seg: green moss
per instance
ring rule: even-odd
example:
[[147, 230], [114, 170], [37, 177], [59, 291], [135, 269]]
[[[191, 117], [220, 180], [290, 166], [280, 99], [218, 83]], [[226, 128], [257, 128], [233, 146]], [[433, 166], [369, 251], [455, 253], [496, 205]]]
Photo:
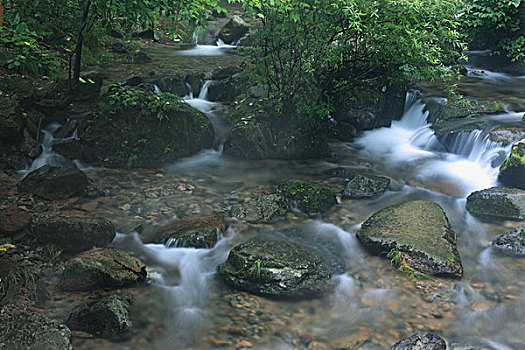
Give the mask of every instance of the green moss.
[[296, 202], [299, 209], [308, 214], [313, 214], [320, 213], [325, 211], [337, 203], [335, 192], [328, 188], [313, 184], [308, 182], [297, 180], [293, 180], [281, 185], [280, 189], [283, 194], [291, 200]]

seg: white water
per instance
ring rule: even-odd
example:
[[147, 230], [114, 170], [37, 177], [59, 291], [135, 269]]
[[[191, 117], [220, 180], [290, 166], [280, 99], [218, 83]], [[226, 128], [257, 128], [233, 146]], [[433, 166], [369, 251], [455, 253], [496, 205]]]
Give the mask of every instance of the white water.
[[228, 54], [231, 50], [236, 48], [236, 45], [231, 45], [225, 44], [219, 39], [215, 45], [206, 45], [196, 44], [193, 48], [184, 50], [179, 50], [174, 52], [175, 55], [180, 56], [220, 56]]
[[424, 112], [425, 105], [419, 101], [417, 101], [408, 107], [400, 121], [393, 121], [391, 127], [378, 129], [365, 132], [361, 138], [356, 141], [357, 145], [363, 148], [365, 154], [377, 159], [383, 159], [388, 167], [402, 169], [408, 167], [413, 168], [417, 180], [425, 182], [439, 181], [451, 181], [460, 186], [462, 194], [466, 195], [473, 191], [488, 188], [496, 185], [499, 167], [510, 151], [510, 146], [504, 147], [488, 140], [488, 134], [478, 130], [470, 132], [458, 133], [453, 143], [450, 153], [444, 152], [442, 146], [427, 122], [428, 112]]

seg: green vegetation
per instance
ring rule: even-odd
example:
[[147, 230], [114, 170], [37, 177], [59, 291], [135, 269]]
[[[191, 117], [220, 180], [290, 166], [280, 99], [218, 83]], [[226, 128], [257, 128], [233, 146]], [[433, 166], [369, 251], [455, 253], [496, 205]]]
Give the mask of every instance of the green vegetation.
[[505, 54], [514, 61], [525, 58], [525, 2], [520, 0], [470, 0], [467, 4], [467, 11], [463, 19], [465, 29], [469, 42], [473, 49], [493, 49], [498, 53]]
[[427, 274], [420, 272], [416, 270], [412, 267], [407, 264], [403, 256], [402, 252], [394, 248], [393, 248], [387, 253], [386, 257], [390, 260], [391, 266], [396, 267], [398, 271], [402, 272], [406, 276], [411, 278], [422, 279], [428, 279], [432, 277]]

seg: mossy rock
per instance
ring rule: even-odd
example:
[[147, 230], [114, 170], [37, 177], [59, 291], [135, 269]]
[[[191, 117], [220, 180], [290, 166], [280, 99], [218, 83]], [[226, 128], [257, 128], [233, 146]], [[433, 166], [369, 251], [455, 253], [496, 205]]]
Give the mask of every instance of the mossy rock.
[[89, 181], [86, 175], [80, 170], [75, 167], [55, 167], [46, 165], [31, 172], [19, 182], [18, 187], [20, 191], [32, 194], [48, 200], [59, 200], [82, 194], [88, 187]]
[[459, 96], [448, 99], [432, 100], [426, 100], [426, 110], [429, 112], [428, 121], [433, 123], [441, 120], [459, 119], [475, 115], [484, 115], [501, 113], [505, 112], [502, 105], [495, 101], [467, 96]]
[[280, 185], [280, 192], [297, 206], [298, 209], [307, 214], [318, 214], [324, 212], [337, 203], [335, 192], [329, 188], [303, 181], [297, 180], [292, 180]]
[[286, 215], [289, 210], [290, 203], [286, 198], [278, 194], [261, 194], [249, 201], [233, 207], [231, 213], [232, 216], [245, 221], [257, 223], [263, 223], [272, 222]]
[[213, 128], [208, 118], [202, 113], [197, 111], [171, 94], [158, 95], [151, 91], [131, 86], [118, 85], [111, 88], [109, 92], [103, 99], [98, 109], [83, 121], [79, 129], [79, 135], [83, 159], [93, 164], [116, 168], [133, 167], [154, 168], [183, 157], [187, 157], [212, 146], [214, 138]]
[[125, 292], [118, 292], [113, 294], [105, 296], [95, 301], [80, 306], [74, 309], [68, 317], [66, 323], [71, 329], [84, 331], [99, 336], [117, 339], [128, 332], [132, 326], [132, 321], [130, 315], [130, 308], [133, 302], [133, 296]]
[[15, 96], [20, 100], [23, 105], [28, 105], [35, 99], [35, 95], [36, 91], [33, 79], [28, 76], [24, 76], [17, 74], [12, 74], [8, 75], [4, 75], [0, 76], [0, 90], [11, 95]]
[[462, 263], [457, 248], [456, 237], [442, 208], [438, 205], [431, 202], [418, 200], [388, 207], [374, 214], [366, 220], [356, 235], [358, 239], [372, 254], [385, 256], [392, 250], [400, 252], [405, 266], [425, 274], [461, 278], [463, 273]]
[[41, 218], [32, 227], [32, 233], [39, 244], [53, 244], [66, 252], [81, 252], [96, 247], [104, 246], [112, 242], [115, 236], [115, 230], [113, 224], [109, 221], [103, 218], [95, 217], [51, 217], [49, 218]]
[[343, 192], [343, 198], [360, 199], [368, 199], [376, 197], [382, 194], [387, 190], [390, 183], [390, 179], [385, 177], [368, 175], [361, 175], [359, 174], [354, 176], [347, 184]]
[[97, 248], [79, 254], [67, 261], [65, 265], [60, 285], [63, 290], [71, 291], [84, 290], [90, 290], [102, 288], [120, 288], [143, 281], [147, 274], [145, 265], [139, 260], [128, 253], [112, 248]]
[[176, 247], [210, 248], [214, 246], [218, 239], [226, 230], [226, 224], [223, 216], [216, 214], [198, 215], [190, 216], [179, 219], [174, 222], [164, 226], [154, 232], [148, 233], [143, 233], [141, 237], [144, 243], [161, 243]]
[[218, 271], [226, 283], [234, 288], [246, 291], [257, 295], [286, 298], [300, 298], [321, 296], [330, 292], [333, 287], [330, 269], [323, 262], [323, 258], [313, 249], [296, 243], [259, 238], [255, 238], [239, 245], [232, 249], [226, 262], [218, 267]]
[[508, 186], [523, 189], [525, 189], [525, 139], [512, 146], [511, 152], [509, 156], [500, 168], [499, 179], [502, 183]]
[[0, 322], [0, 349], [11, 350], [72, 350], [71, 339], [71, 332], [69, 328], [63, 324], [55, 320], [48, 317], [32, 311], [14, 308], [11, 306], [5, 306], [0, 311], [2, 318], [2, 322]]
[[148, 63], [152, 61], [151, 57], [144, 52], [139, 50], [137, 50], [126, 54], [122, 57], [117, 59], [117, 62], [121, 63], [134, 64], [141, 64]]
[[499, 187], [494, 187], [492, 188], [474, 192], [467, 197], [466, 209], [473, 215], [484, 217], [495, 217], [504, 219], [523, 220], [525, 219], [525, 191], [518, 189], [514, 189]]

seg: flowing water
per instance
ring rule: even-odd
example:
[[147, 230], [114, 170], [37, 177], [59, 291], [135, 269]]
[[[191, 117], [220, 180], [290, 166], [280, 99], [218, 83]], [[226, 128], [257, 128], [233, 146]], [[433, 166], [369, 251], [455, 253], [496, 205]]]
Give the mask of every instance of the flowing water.
[[[386, 349], [400, 338], [421, 331], [435, 331], [448, 339], [450, 349], [457, 345], [501, 350], [525, 348], [525, 259], [498, 255], [488, 246], [492, 238], [519, 225], [515, 222], [479, 221], [465, 210], [466, 196], [473, 191], [497, 185], [498, 169], [511, 148], [489, 141], [487, 131], [481, 130], [457, 134], [447, 149], [442, 145], [427, 122], [424, 104], [413, 95], [407, 96], [407, 107], [403, 118], [390, 126], [365, 132], [352, 144], [336, 143], [332, 145], [335, 155], [332, 161], [241, 161], [222, 154], [222, 143], [230, 128], [221, 104], [206, 101], [207, 81], [198, 98], [187, 96], [184, 101], [209, 116], [217, 135], [213, 148], [160, 169], [148, 170], [125, 170], [93, 169], [86, 171], [97, 187], [108, 195], [79, 205], [80, 210], [111, 219], [120, 231], [114, 245], [134, 252], [149, 265], [149, 284], [135, 289], [135, 325], [132, 337], [121, 342], [78, 337], [74, 339], [76, 349], [229, 349], [244, 340], [251, 342], [254, 349], [303, 349], [319, 342], [334, 348]], [[231, 219], [228, 233], [211, 249], [180, 248], [176, 245], [143, 244], [135, 231], [139, 226], [152, 227], [164, 224], [186, 215], [217, 212], [226, 214], [231, 206], [249, 199], [253, 192], [272, 191], [282, 181], [293, 178], [319, 180], [341, 192], [346, 179], [328, 176], [325, 171], [335, 167], [345, 168], [351, 172], [363, 172], [387, 176], [393, 180], [390, 189], [381, 197], [370, 200], [345, 200], [315, 220], [294, 212], [275, 224], [244, 224]], [[230, 249], [247, 238], [260, 234], [269, 234], [285, 237], [289, 229], [300, 230], [310, 235], [326, 237], [338, 242], [347, 272], [335, 276], [336, 290], [326, 298], [301, 301], [285, 301], [259, 297], [227, 288], [215, 274], [217, 266], [226, 260]], [[458, 246], [465, 270], [463, 280], [446, 279], [414, 280], [395, 271], [386, 259], [372, 256], [362, 249], [355, 235], [362, 222], [375, 212], [387, 206], [413, 199], [430, 200], [442, 206], [458, 236]], [[501, 77], [486, 72], [488, 78], [472, 76], [482, 86], [498, 83]], [[52, 130], [47, 130], [43, 157], [51, 158]], [[505, 83], [521, 86], [523, 78], [504, 76]], [[516, 118], [510, 113], [503, 118]]]

